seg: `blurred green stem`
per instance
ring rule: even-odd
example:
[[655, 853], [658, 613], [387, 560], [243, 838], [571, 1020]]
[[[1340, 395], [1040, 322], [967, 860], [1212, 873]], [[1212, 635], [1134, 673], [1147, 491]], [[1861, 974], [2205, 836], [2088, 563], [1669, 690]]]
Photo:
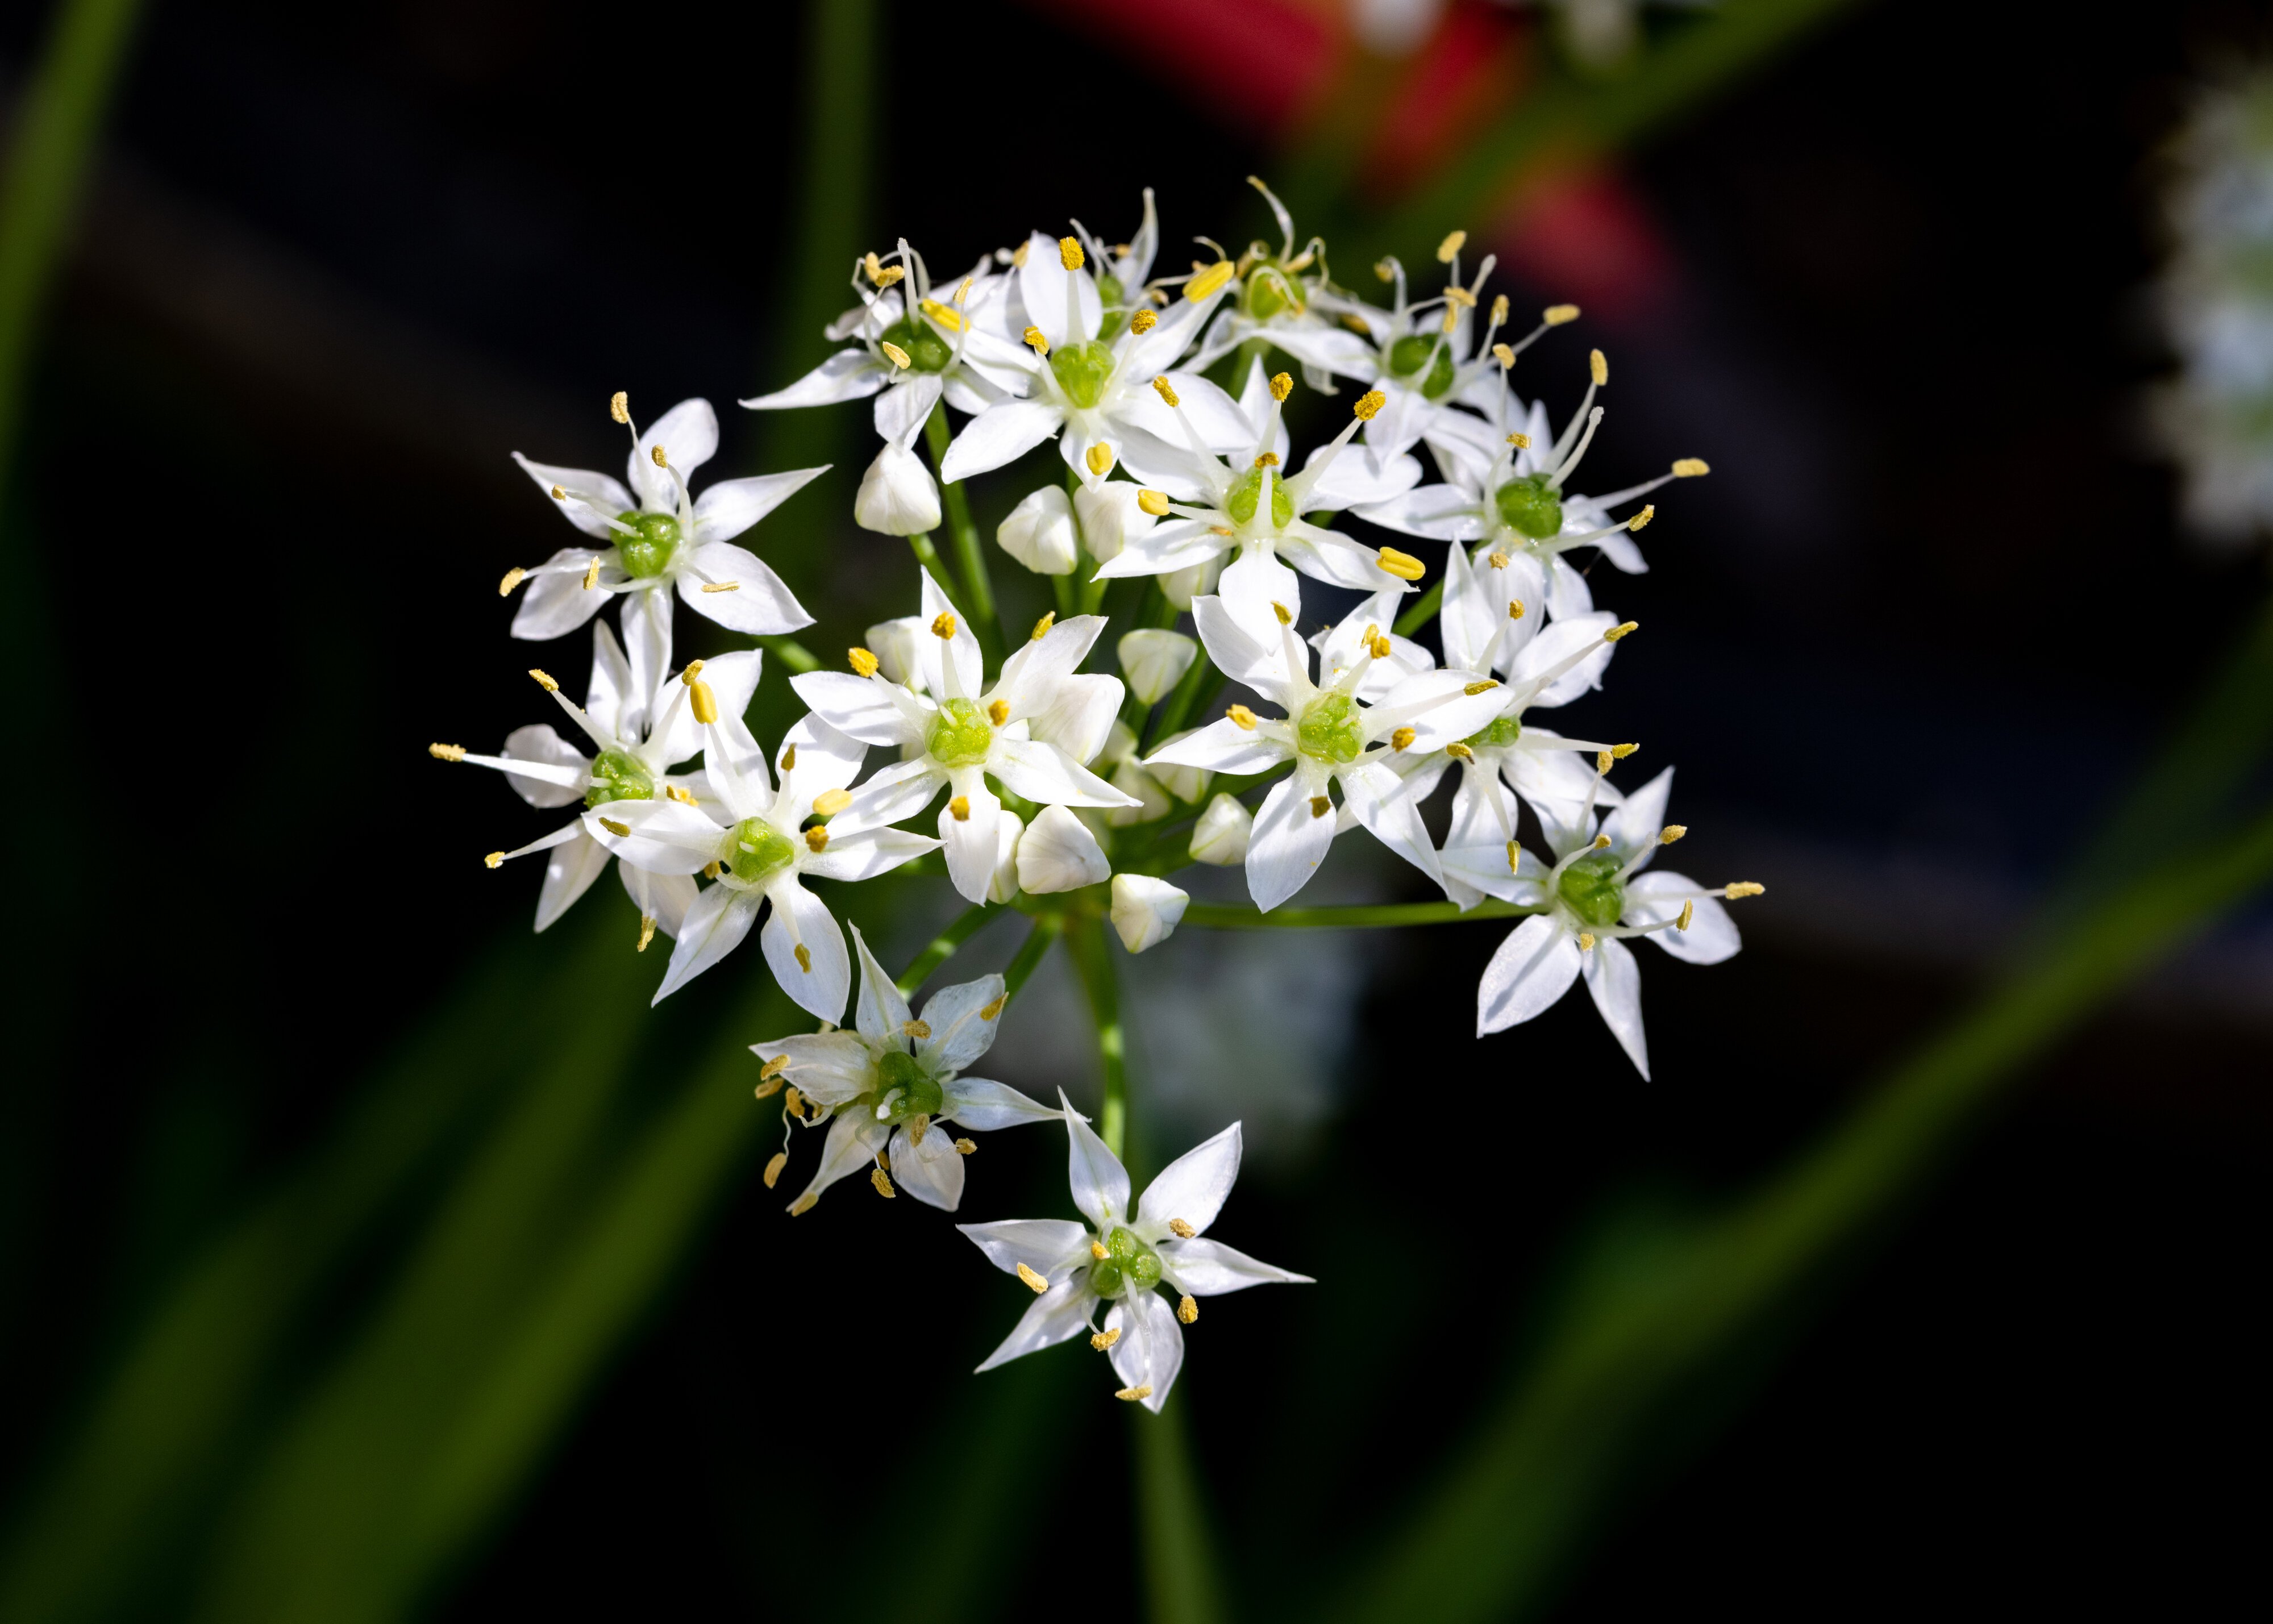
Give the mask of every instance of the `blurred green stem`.
[[1489, 899], [1465, 912], [1451, 902], [1417, 903], [1282, 909], [1264, 914], [1248, 905], [1189, 902], [1181, 920], [1183, 926], [1239, 930], [1404, 926], [1521, 917], [1546, 911], [1542, 906], [1512, 904]]
[[1223, 678], [1203, 652], [1187, 670], [1158, 714], [1152, 734], [1144, 746], [1147, 752], [1159, 747], [1164, 740], [1182, 730], [1194, 709], [1204, 704], [1203, 692], [1211, 700]]
[[0, 184], [0, 498], [4, 497], [34, 348], [34, 332], [64, 247], [96, 135], [109, 104], [138, 8], [137, 0], [64, 0], [53, 22], [44, 54], [26, 85]]
[[1115, 977], [1100, 920], [1093, 915], [1084, 915], [1067, 921], [1067, 944], [1091, 1007], [1104, 1075], [1103, 1102], [1099, 1119], [1099, 1135], [1116, 1156], [1124, 1156], [1128, 1115], [1125, 1036], [1119, 1012]]
[[954, 583], [954, 578], [946, 569], [928, 533], [916, 532], [906, 538], [919, 565], [929, 572], [935, 580], [941, 582], [943, 590]]
[[1157, 1624], [1219, 1624], [1229, 1616], [1223, 1602], [1218, 1560], [1212, 1543], [1190, 1442], [1186, 1403], [1179, 1392], [1172, 1396], [1157, 1417], [1132, 1405], [1131, 1426], [1150, 1618]]
[[944, 402], [934, 405], [925, 429], [934, 467], [939, 470], [947, 514], [957, 555], [968, 611], [985, 657], [999, 664], [1009, 640], [1008, 629], [1001, 625], [987, 565], [962, 483], [946, 481], [942, 469], [950, 438]]
[[[1441, 604], [1444, 590], [1444, 580], [1441, 576], [1397, 618], [1392, 629], [1398, 635], [1409, 637], [1436, 615]], [[1459, 546], [1466, 543], [1456, 542], [1450, 544]]]
[[1063, 931], [1064, 924], [1061, 915], [1049, 914], [1036, 918], [1026, 939], [1005, 970], [1006, 996], [1016, 996]]
[[785, 636], [769, 636], [754, 640], [757, 646], [794, 673], [805, 673], [819, 669], [821, 662], [813, 653], [794, 639]]
[[896, 984], [903, 998], [912, 998], [925, 980], [994, 916], [991, 908], [985, 903], [968, 908], [940, 932], [914, 960]]

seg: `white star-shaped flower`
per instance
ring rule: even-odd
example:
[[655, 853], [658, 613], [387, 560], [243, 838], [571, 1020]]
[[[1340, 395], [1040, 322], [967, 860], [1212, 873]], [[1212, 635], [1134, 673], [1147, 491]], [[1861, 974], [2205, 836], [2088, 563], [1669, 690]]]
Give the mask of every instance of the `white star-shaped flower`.
[[[1073, 1202], [1087, 1222], [1041, 1220], [958, 1225], [999, 1269], [1016, 1276], [1039, 1295], [1009, 1336], [978, 1369], [981, 1372], [1089, 1331], [1092, 1347], [1107, 1352], [1121, 1386], [1115, 1396], [1159, 1411], [1183, 1362], [1182, 1327], [1197, 1320], [1197, 1299], [1270, 1283], [1309, 1283], [1310, 1278], [1271, 1266], [1204, 1237], [1234, 1185], [1241, 1156], [1241, 1128], [1236, 1123], [1172, 1163], [1149, 1185], [1131, 1213], [1129, 1175], [1102, 1141], [1068, 1104], [1063, 1111], [1071, 1139], [1069, 1177]], [[1108, 1304], [1102, 1331], [1093, 1322], [1099, 1305]], [[1181, 1296], [1174, 1306], [1159, 1292], [1162, 1287]]]
[[1124, 695], [1120, 678], [1075, 671], [1107, 623], [1102, 617], [1046, 617], [1035, 636], [1008, 657], [995, 683], [982, 692], [982, 655], [969, 626], [926, 569], [922, 573], [923, 613], [931, 634], [918, 640], [921, 686], [888, 681], [865, 650], [866, 675], [810, 671], [792, 679], [792, 686], [818, 718], [866, 745], [896, 747], [904, 759], [874, 775], [865, 787], [880, 821], [894, 822], [919, 812], [943, 785], [952, 793], [937, 822], [952, 881], [968, 901], [984, 902], [1000, 862], [1001, 800], [987, 784], [990, 777], [1018, 797], [1046, 805], [1115, 807], [1136, 804], [1083, 766], [1100, 750]]
[[793, 1216], [807, 1211], [829, 1186], [872, 1162], [876, 1188], [889, 1194], [896, 1185], [926, 1203], [951, 1212], [957, 1209], [964, 1183], [963, 1158], [976, 1147], [944, 1130], [949, 1124], [979, 1132], [1057, 1118], [1061, 1114], [999, 1082], [960, 1074], [991, 1048], [1008, 993], [1001, 974], [941, 989], [926, 1002], [920, 1020], [911, 1017], [907, 1001], [870, 954], [856, 924], [852, 932], [860, 973], [855, 1029], [794, 1037], [753, 1045], [769, 1078], [781, 1077], [816, 1107], [804, 1120], [807, 1127], [830, 1123], [820, 1164], [808, 1186], [788, 1209]]
[[698, 613], [732, 630], [757, 636], [789, 632], [813, 622], [777, 575], [750, 551], [731, 543], [827, 467], [712, 483], [696, 499], [686, 480], [718, 447], [717, 419], [707, 400], [683, 400], [640, 435], [619, 394], [612, 409], [634, 434], [626, 486], [604, 473], [536, 463], [514, 452], [514, 459], [577, 528], [609, 544], [603, 550], [564, 548], [542, 565], [507, 575], [506, 591], [525, 577], [529, 584], [511, 630], [515, 637], [537, 640], [560, 636], [583, 624], [612, 595], [650, 601], [645, 612], [667, 614], [669, 587]]
[[1268, 203], [1281, 233], [1282, 245], [1275, 256], [1264, 243], [1255, 243], [1237, 261], [1223, 260], [1218, 266], [1195, 267], [1189, 287], [1217, 278], [1228, 293], [1221, 315], [1206, 335], [1190, 366], [1197, 371], [1249, 341], [1264, 341], [1296, 358], [1310, 387], [1331, 394], [1335, 374], [1367, 382], [1377, 370], [1372, 348], [1364, 333], [1354, 331], [1334, 299], [1323, 261], [1324, 244], [1314, 236], [1297, 253], [1295, 230], [1289, 212], [1259, 178], [1249, 176], [1249, 182]]

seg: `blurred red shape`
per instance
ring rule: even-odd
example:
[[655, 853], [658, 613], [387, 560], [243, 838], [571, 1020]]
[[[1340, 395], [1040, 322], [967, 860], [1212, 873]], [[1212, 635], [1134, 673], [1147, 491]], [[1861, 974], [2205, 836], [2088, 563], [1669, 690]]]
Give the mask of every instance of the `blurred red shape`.
[[1647, 318], [1664, 305], [1672, 295], [1676, 277], [1674, 256], [1645, 204], [1617, 173], [1589, 168], [1535, 178], [1519, 191], [1490, 236], [1504, 267], [1552, 299], [1579, 303], [1589, 316], [1623, 324]]
[[1450, 8], [1401, 79], [1389, 101], [1367, 156], [1369, 187], [1380, 195], [1396, 195], [1434, 170], [1519, 94], [1527, 77], [1529, 28], [1504, 8], [1462, 4]]
[[1339, 6], [1296, 0], [1030, 0], [1036, 9], [1054, 14], [1160, 70], [1172, 84], [1239, 123], [1280, 134], [1302, 118], [1338, 77], [1348, 40]]

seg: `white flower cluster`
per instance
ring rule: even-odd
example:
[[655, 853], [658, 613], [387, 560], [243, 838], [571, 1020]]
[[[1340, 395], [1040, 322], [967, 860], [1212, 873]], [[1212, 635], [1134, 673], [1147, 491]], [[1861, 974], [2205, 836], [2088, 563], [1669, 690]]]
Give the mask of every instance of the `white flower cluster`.
[[[789, 1210], [807, 1212], [828, 1186], [865, 1167], [876, 1191], [956, 1210], [973, 1131], [1059, 1119], [1071, 1135], [1073, 1200], [1085, 1222], [971, 1224], [964, 1232], [1039, 1296], [989, 1366], [1088, 1330], [1133, 1402], [1165, 1401], [1199, 1296], [1294, 1276], [1204, 1239], [1237, 1172], [1237, 1126], [1170, 1164], [1135, 1206], [1116, 1151], [1076, 1113], [964, 1074], [989, 1049], [1020, 970], [944, 988], [916, 1015], [855, 929], [851, 945], [809, 881], [859, 882], [926, 857], [973, 906], [1006, 905], [1065, 929], [1107, 919], [1131, 953], [1166, 939], [1189, 902], [1166, 876], [1190, 863], [1242, 866], [1258, 915], [1296, 895], [1339, 834], [1361, 827], [1437, 884], [1457, 912], [1526, 916], [1489, 964], [1477, 995], [1479, 1035], [1529, 1020], [1583, 977], [1613, 1034], [1647, 1076], [1633, 937], [1704, 964], [1738, 949], [1723, 902], [1759, 886], [1711, 887], [1647, 865], [1684, 831], [1664, 821], [1670, 770], [1624, 793], [1608, 776], [1635, 747], [1550, 732], [1536, 716], [1595, 688], [1631, 624], [1596, 608], [1580, 558], [1639, 573], [1648, 492], [1707, 468], [1691, 459], [1639, 487], [1587, 496], [1573, 482], [1602, 421], [1607, 362], [1594, 351], [1584, 397], [1560, 430], [1510, 386], [1518, 354], [1579, 311], [1557, 305], [1515, 340], [1487, 257], [1465, 275], [1461, 233], [1441, 243], [1442, 289], [1416, 298], [1398, 261], [1375, 266], [1390, 303], [1357, 298], [1259, 183], [1283, 237], [1157, 277], [1153, 198], [1129, 244], [1106, 247], [1081, 228], [994, 251], [948, 289], [905, 243], [855, 267], [859, 304], [828, 329], [848, 347], [754, 410], [869, 399], [881, 444], [854, 501], [862, 527], [909, 538], [918, 561], [916, 613], [871, 627], [839, 671], [804, 668], [789, 684], [808, 713], [768, 749], [744, 722], [763, 656], [746, 647], [673, 666], [671, 599], [745, 639], [794, 632], [813, 619], [738, 536], [821, 471], [689, 485], [718, 439], [709, 404], [685, 401], [641, 433], [619, 393], [611, 409], [633, 438], [627, 477], [521, 461], [567, 520], [595, 542], [505, 577], [504, 593], [528, 582], [514, 634], [555, 639], [620, 598], [620, 635], [598, 622], [585, 706], [533, 670], [574, 728], [522, 727], [492, 756], [437, 744], [433, 755], [502, 770], [531, 804], [577, 812], [551, 834], [487, 860], [548, 854], [536, 928], [556, 920], [612, 858], [641, 916], [641, 949], [658, 929], [675, 940], [657, 1001], [721, 960], [757, 924], [770, 973], [821, 1029], [753, 1046], [792, 1127], [828, 1127], [819, 1167]], [[1066, 468], [1013, 506], [995, 540], [1059, 604], [1023, 636], [1003, 628], [961, 485], [1054, 439]], [[1321, 393], [1359, 385], [1347, 422], [1296, 466], [1283, 412], [1295, 385], [1279, 352]], [[1424, 561], [1334, 528], [1342, 513], [1444, 548], [1437, 584], [1417, 597]], [[1305, 617], [1302, 577], [1362, 596], [1330, 625]], [[1119, 582], [1118, 676], [1084, 672]], [[1441, 839], [1422, 808], [1455, 764], [1460, 772]], [[1228, 684], [1257, 699], [1188, 728]], [[953, 576], [930, 533], [956, 527]], [[1439, 653], [1412, 639], [1434, 610]], [[1549, 857], [1522, 844], [1527, 806]]]

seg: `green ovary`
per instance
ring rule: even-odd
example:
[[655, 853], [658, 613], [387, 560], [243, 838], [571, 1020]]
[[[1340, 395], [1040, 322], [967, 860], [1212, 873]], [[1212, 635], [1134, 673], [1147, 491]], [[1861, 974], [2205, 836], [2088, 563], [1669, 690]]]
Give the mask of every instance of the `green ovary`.
[[1084, 341], [1068, 344], [1050, 351], [1047, 362], [1059, 385], [1076, 407], [1088, 409], [1097, 406], [1114, 371], [1114, 361], [1111, 349], [1102, 342]]
[[1564, 521], [1559, 493], [1542, 473], [1520, 477], [1498, 489], [1495, 501], [1502, 521], [1519, 535], [1530, 540], [1549, 540], [1560, 534]]
[[929, 752], [938, 763], [953, 768], [984, 764], [991, 751], [994, 730], [974, 700], [956, 699], [944, 701], [935, 720], [932, 722], [926, 742]]
[[682, 534], [678, 520], [668, 514], [634, 510], [619, 514], [619, 522], [631, 528], [634, 535], [615, 534], [616, 543], [626, 573], [635, 578], [650, 578], [663, 573], [680, 543]]
[[942, 372], [953, 361], [953, 348], [927, 323], [918, 318], [905, 317], [884, 332], [881, 341], [893, 344], [907, 354], [912, 370], [928, 373]]
[[1472, 749], [1503, 748], [1514, 745], [1520, 738], [1521, 730], [1519, 720], [1512, 716], [1504, 716], [1495, 720], [1463, 742]]
[[1101, 303], [1106, 310], [1114, 310], [1123, 305], [1125, 295], [1123, 285], [1118, 278], [1109, 273], [1103, 273], [1096, 279]]
[[[1414, 333], [1397, 339], [1390, 348], [1388, 365], [1392, 376], [1409, 382], [1427, 366], [1427, 377], [1416, 385], [1424, 397], [1434, 401], [1451, 391], [1457, 373], [1450, 350], [1431, 335]], [[1429, 364], [1432, 351], [1435, 356], [1434, 365]]]
[[1339, 765], [1354, 760], [1365, 746], [1361, 719], [1354, 700], [1339, 693], [1327, 693], [1312, 701], [1303, 713], [1297, 725], [1297, 745], [1303, 753]]
[[[1261, 487], [1267, 469], [1259, 467], [1252, 469], [1231, 490], [1225, 500], [1225, 510], [1236, 524], [1244, 525], [1254, 520], [1261, 502]], [[1272, 488], [1271, 511], [1273, 528], [1283, 529], [1294, 518], [1294, 501], [1275, 468], [1270, 469]]]
[[1624, 861], [1609, 851], [1597, 851], [1575, 860], [1562, 874], [1557, 886], [1563, 901], [1582, 923], [1602, 930], [1616, 925], [1623, 911], [1624, 889], [1619, 877]]
[[1118, 1298], [1129, 1291], [1147, 1291], [1160, 1283], [1162, 1266], [1159, 1254], [1125, 1227], [1115, 1227], [1103, 1239], [1108, 1255], [1091, 1262], [1090, 1278], [1091, 1288], [1102, 1298]]
[[741, 820], [733, 830], [733, 846], [728, 863], [735, 878], [746, 883], [757, 884], [792, 864], [796, 849], [791, 841], [762, 819], [753, 818]]
[[871, 1107], [878, 1119], [899, 1123], [919, 1115], [936, 1117], [943, 1111], [943, 1095], [941, 1088], [912, 1055], [890, 1050], [880, 1057], [876, 1064], [877, 1086]]
[[613, 800], [651, 800], [655, 794], [654, 780], [641, 762], [629, 753], [612, 750], [601, 752], [592, 763], [591, 775], [595, 782], [585, 790], [584, 802], [589, 809]]
[[1255, 320], [1265, 321], [1291, 308], [1296, 308], [1299, 302], [1291, 285], [1281, 273], [1270, 266], [1260, 266], [1249, 274], [1242, 300], [1246, 314]]

